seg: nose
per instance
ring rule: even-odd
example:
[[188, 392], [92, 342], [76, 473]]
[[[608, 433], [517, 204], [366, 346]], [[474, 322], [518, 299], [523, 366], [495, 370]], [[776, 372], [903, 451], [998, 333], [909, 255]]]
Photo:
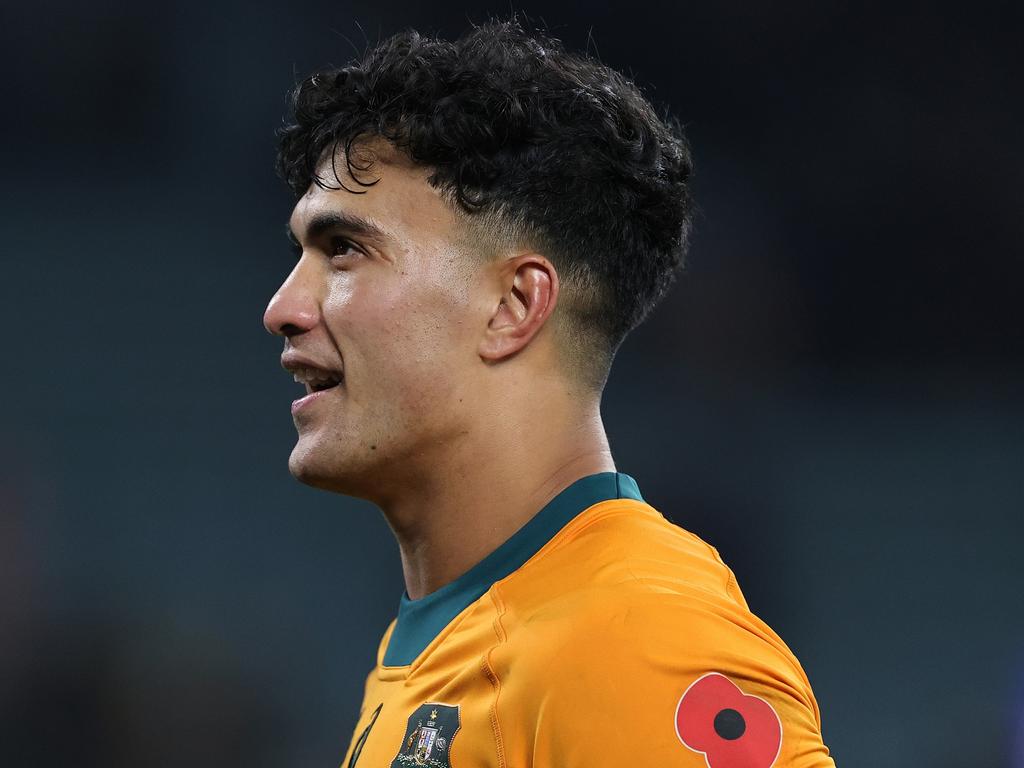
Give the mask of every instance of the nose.
[[302, 269], [302, 259], [271, 299], [265, 311], [263, 320], [266, 330], [272, 334], [289, 337], [306, 332], [315, 327], [319, 320], [319, 302], [310, 282], [310, 277]]

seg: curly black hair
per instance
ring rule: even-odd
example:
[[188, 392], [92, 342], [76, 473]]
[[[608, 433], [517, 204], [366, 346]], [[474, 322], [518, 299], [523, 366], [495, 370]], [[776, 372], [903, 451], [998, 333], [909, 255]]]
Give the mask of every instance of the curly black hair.
[[369, 187], [352, 145], [366, 138], [383, 137], [430, 171], [429, 183], [442, 192], [455, 209], [498, 242], [530, 246], [547, 255], [558, 271], [563, 288], [554, 318], [568, 331], [561, 337], [572, 368], [581, 379], [600, 391], [621, 340], [646, 317], [672, 284], [686, 252], [693, 214], [689, 181], [693, 170], [689, 147], [676, 120], [660, 118], [635, 85], [619, 73], [588, 56], [571, 53], [543, 32], [526, 32], [515, 18], [475, 27], [455, 42], [422, 36], [410, 30], [385, 39], [345, 67], [315, 73], [298, 84], [291, 95], [294, 119], [279, 130], [278, 172], [298, 198], [313, 184], [327, 184], [315, 171], [325, 151], [343, 149], [351, 178]]

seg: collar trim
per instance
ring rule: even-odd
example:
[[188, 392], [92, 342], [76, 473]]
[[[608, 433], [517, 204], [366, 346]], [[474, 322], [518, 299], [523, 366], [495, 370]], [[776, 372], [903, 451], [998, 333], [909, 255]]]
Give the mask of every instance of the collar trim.
[[504, 543], [459, 578], [418, 600], [410, 600], [405, 590], [400, 600], [398, 615], [381, 664], [386, 667], [403, 667], [411, 664], [446, 626], [467, 607], [488, 591], [493, 584], [503, 579], [521, 566], [535, 554], [578, 514], [601, 501], [623, 498], [644, 501], [634, 478], [620, 472], [603, 472], [580, 478], [564, 489]]

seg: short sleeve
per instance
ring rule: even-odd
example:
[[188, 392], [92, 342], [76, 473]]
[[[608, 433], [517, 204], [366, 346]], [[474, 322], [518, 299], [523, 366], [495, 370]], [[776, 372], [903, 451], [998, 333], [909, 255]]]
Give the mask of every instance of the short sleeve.
[[743, 607], [697, 595], [643, 594], [609, 602], [619, 607], [609, 612], [596, 611], [558, 644], [557, 652], [545, 661], [532, 712], [520, 711], [519, 716], [532, 720], [528, 732], [533, 765], [578, 768], [607, 765], [709, 768], [835, 768], [822, 739], [818, 709], [803, 669], [779, 637]]

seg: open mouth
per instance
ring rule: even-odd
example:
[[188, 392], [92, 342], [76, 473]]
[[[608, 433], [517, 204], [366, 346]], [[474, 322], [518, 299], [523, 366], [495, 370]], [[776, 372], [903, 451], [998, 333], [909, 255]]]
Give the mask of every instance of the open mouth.
[[326, 389], [333, 389], [343, 381], [343, 376], [342, 378], [334, 379], [324, 382], [319, 382], [307, 385], [307, 389], [311, 392], [322, 392]]
[[297, 383], [304, 384], [308, 394], [334, 388], [340, 385], [344, 380], [343, 372], [336, 372], [307, 367], [293, 369], [294, 379]]

